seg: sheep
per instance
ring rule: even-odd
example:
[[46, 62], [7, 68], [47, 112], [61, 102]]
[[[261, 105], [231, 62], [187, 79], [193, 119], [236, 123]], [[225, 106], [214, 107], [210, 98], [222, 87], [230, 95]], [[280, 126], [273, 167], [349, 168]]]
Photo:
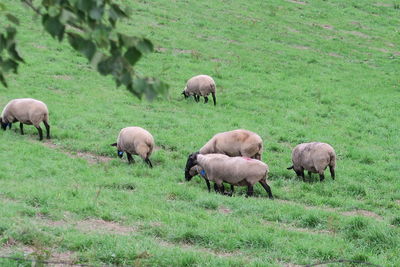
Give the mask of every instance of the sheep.
[[[204, 179], [215, 182], [221, 193], [225, 193], [223, 191], [222, 183], [226, 182], [232, 185], [241, 186], [247, 186], [247, 196], [253, 196], [253, 187], [255, 183], [259, 182], [264, 188], [268, 194], [269, 198], [273, 198], [270, 186], [266, 182], [269, 170], [268, 165], [258, 160], [245, 157], [239, 157], [217, 156], [214, 154], [201, 155], [198, 151], [189, 156], [190, 161], [186, 167], [187, 170], [191, 170], [193, 166], [198, 165], [204, 172], [201, 173]], [[185, 180], [190, 181], [192, 177], [185, 172]]]
[[40, 124], [42, 121], [45, 126], [47, 135], [47, 139], [50, 139], [49, 110], [44, 102], [35, 99], [29, 98], [22, 98], [20, 99], [14, 99], [9, 102], [5, 107], [2, 112], [0, 119], [2, 129], [5, 131], [8, 126], [10, 130], [12, 123], [19, 121], [20, 123], [20, 131], [21, 135], [24, 135], [23, 124], [34, 125], [38, 131], [39, 135], [39, 140], [43, 140], [43, 133]]
[[117, 139], [117, 143], [110, 144], [112, 146], [116, 146], [118, 151], [118, 155], [121, 159], [124, 152], [126, 152], [129, 164], [134, 162], [132, 155], [138, 155], [152, 168], [152, 164], [149, 158], [152, 152], [155, 145], [153, 136], [146, 130], [140, 127], [126, 127], [121, 130], [119, 134]]
[[213, 78], [207, 75], [199, 75], [193, 77], [187, 81], [186, 87], [184, 89], [182, 93], [184, 96], [186, 98], [192, 95], [194, 96], [196, 102], [199, 102], [201, 96], [205, 97], [204, 98], [204, 103], [208, 103], [208, 95], [211, 93], [213, 99], [214, 107], [216, 104], [216, 95], [215, 97], [216, 90], [216, 86], [214, 81]]
[[263, 146], [263, 142], [260, 136], [253, 132], [247, 130], [241, 129], [219, 133], [213, 136], [199, 151], [200, 154], [207, 154], [216, 153], [225, 154], [232, 157], [236, 156], [240, 156], [258, 159], [261, 160]]
[[[186, 180], [189, 176], [190, 178], [190, 179], [198, 174], [205, 180], [209, 193], [211, 190], [210, 183], [208, 179], [204, 176], [205, 173], [202, 167], [198, 165], [196, 165], [192, 166], [192, 162], [190, 159], [190, 155], [185, 169], [185, 176]], [[229, 157], [223, 154], [208, 154], [210, 157], [215, 158], [229, 158]], [[219, 192], [219, 188], [218, 188], [216, 183], [214, 183], [214, 188], [215, 192]], [[234, 190], [234, 186], [232, 184], [231, 187], [231, 191], [230, 195], [232, 195]], [[224, 187], [222, 183], [222, 191], [224, 191]]]
[[329, 144], [317, 142], [312, 142], [310, 143], [303, 143], [298, 145], [293, 149], [292, 154], [292, 163], [294, 164], [286, 169], [293, 169], [297, 175], [302, 177], [303, 181], [305, 181], [304, 174], [304, 170], [307, 170], [310, 178], [311, 178], [311, 173], [318, 173], [320, 178], [320, 182], [324, 180], [324, 170], [329, 166], [330, 171], [333, 181], [335, 177], [336, 155], [334, 149]]
[[[224, 154], [232, 157], [237, 156], [242, 156], [256, 159], [261, 160], [263, 146], [263, 142], [260, 136], [253, 132], [247, 130], [241, 129], [219, 133], [213, 136], [199, 151], [200, 154], [208, 154], [215, 153]], [[233, 186], [231, 186], [232, 191], [233, 193]], [[208, 188], [210, 186], [207, 184]]]

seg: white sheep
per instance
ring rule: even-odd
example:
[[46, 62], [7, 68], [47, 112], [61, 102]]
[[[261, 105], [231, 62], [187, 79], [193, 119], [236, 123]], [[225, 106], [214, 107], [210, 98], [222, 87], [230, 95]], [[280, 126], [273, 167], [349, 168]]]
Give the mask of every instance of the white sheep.
[[[202, 168], [198, 170], [203, 178], [216, 183], [221, 193], [224, 193], [222, 183], [224, 182], [238, 186], [248, 186], [247, 196], [253, 196], [253, 187], [255, 183], [259, 182], [264, 188], [268, 194], [269, 198], [273, 198], [271, 189], [266, 182], [269, 170], [267, 164], [255, 159], [243, 157], [216, 156], [212, 154], [203, 155], [197, 152], [190, 155], [188, 164], [187, 164], [186, 169], [190, 170], [197, 165]], [[191, 175], [187, 176], [185, 171], [185, 177], [187, 181], [191, 180]]]
[[[241, 156], [261, 160], [263, 147], [263, 142], [260, 136], [253, 132], [247, 130], [241, 129], [234, 130], [220, 133], [213, 136], [199, 151], [200, 154], [210, 154], [215, 153], [220, 154], [224, 154], [232, 157], [237, 156]], [[234, 189], [233, 184], [231, 186], [232, 193]], [[210, 192], [210, 187], [208, 182], [207, 186]]]
[[208, 95], [211, 93], [213, 100], [215, 106], [216, 104], [216, 97], [215, 95], [216, 91], [216, 87], [215, 82], [212, 77], [211, 77], [207, 75], [197, 75], [188, 80], [186, 86], [183, 91], [182, 93], [184, 96], [186, 98], [193, 95], [195, 99], [196, 102], [199, 102], [200, 96], [203, 96], [204, 98], [205, 103], [209, 102], [208, 101]]
[[45, 126], [48, 140], [50, 137], [49, 112], [46, 104], [41, 101], [30, 98], [13, 99], [6, 105], [2, 112], [0, 119], [2, 129], [6, 131], [7, 125], [11, 129], [11, 124], [20, 121], [20, 131], [23, 136], [24, 133], [23, 128], [23, 124], [33, 125], [37, 128], [39, 135], [39, 140], [43, 140], [43, 134], [39, 123], [43, 122]]
[[121, 159], [125, 151], [127, 154], [128, 162], [130, 163], [134, 162], [132, 155], [138, 155], [152, 168], [152, 164], [149, 158], [152, 152], [155, 145], [153, 136], [146, 130], [140, 127], [126, 127], [121, 130], [119, 134], [117, 139], [117, 143], [110, 144], [112, 146], [116, 146], [118, 151], [118, 155]]
[[335, 179], [336, 155], [334, 149], [329, 144], [317, 142], [313, 142], [309, 143], [303, 143], [298, 145], [293, 149], [292, 154], [292, 161], [293, 165], [286, 169], [293, 169], [297, 175], [302, 177], [303, 181], [305, 181], [304, 174], [304, 170], [308, 170], [309, 177], [311, 177], [311, 173], [318, 173], [320, 177], [320, 181], [324, 181], [324, 170], [329, 166], [330, 171], [332, 179]]

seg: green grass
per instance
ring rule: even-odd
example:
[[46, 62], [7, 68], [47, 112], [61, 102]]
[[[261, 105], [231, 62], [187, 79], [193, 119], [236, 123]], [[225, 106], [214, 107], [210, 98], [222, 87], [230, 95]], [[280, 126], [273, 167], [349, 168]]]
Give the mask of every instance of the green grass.
[[[170, 84], [169, 96], [150, 102], [137, 100], [123, 88], [115, 88], [113, 81], [99, 75], [65, 43], [60, 44], [48, 36], [30, 13], [17, 2], [6, 0], [6, 4], [22, 22], [18, 35], [20, 51], [27, 63], [20, 67], [19, 75], [8, 75], [9, 89], [0, 88], [0, 107], [15, 97], [32, 97], [44, 101], [49, 106], [54, 148], [37, 141], [37, 131], [32, 127], [25, 127], [26, 136], [19, 135], [17, 128], [1, 133], [0, 174], [0, 255], [7, 248], [16, 256], [24, 256], [20, 249], [27, 246], [36, 252], [27, 257], [51, 259], [55, 253], [72, 253], [75, 263], [157, 266], [282, 266], [340, 259], [367, 261], [384, 266], [400, 266], [400, 189], [399, 80], [399, 1], [309, 1], [305, 4], [282, 1], [155, 1], [137, 1], [131, 4], [132, 19], [119, 27], [121, 31], [146, 36], [153, 41], [158, 51], [142, 59], [137, 67], [138, 72], [158, 77]], [[255, 186], [255, 198], [244, 198], [245, 189], [240, 187], [232, 198], [207, 192], [205, 183], [199, 178], [184, 184], [183, 169], [188, 154], [197, 150], [216, 133], [243, 127], [258, 133], [264, 140], [264, 160], [270, 167], [269, 182], [276, 200], [269, 200], [261, 186]], [[304, 183], [285, 168], [291, 165], [291, 149], [300, 142], [317, 141], [330, 143], [338, 154], [337, 179], [333, 182], [328, 175], [323, 183], [316, 182]], [[139, 158], [133, 166], [117, 158], [115, 148], [111, 147], [122, 127], [139, 125], [152, 133], [159, 148], [151, 157], [155, 168], [149, 169]], [[215, 78], [217, 85], [217, 106], [186, 100], [180, 94], [188, 77], [207, 73]], [[87, 231], [79, 225], [94, 218], [119, 227], [133, 227], [134, 231], [126, 233], [97, 229]], [[106, 162], [93, 164], [78, 156], [77, 152], [85, 152], [114, 158]], [[14, 266], [12, 262], [0, 259], [0, 264]], [[359, 214], [350, 212], [355, 210], [364, 210]]]

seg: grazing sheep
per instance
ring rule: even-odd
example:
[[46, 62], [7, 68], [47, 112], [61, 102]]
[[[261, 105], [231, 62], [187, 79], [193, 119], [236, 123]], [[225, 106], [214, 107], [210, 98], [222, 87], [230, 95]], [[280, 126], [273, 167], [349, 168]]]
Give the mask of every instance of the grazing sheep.
[[297, 175], [302, 177], [303, 181], [305, 181], [304, 174], [304, 170], [308, 170], [309, 177], [311, 177], [311, 173], [318, 173], [320, 177], [320, 181], [324, 181], [324, 170], [329, 166], [330, 171], [332, 179], [336, 179], [335, 178], [336, 154], [333, 148], [329, 144], [317, 142], [313, 142], [309, 143], [305, 143], [297, 145], [293, 150], [292, 155], [292, 159], [293, 165], [286, 169], [293, 169]]
[[[271, 189], [266, 182], [267, 175], [269, 170], [267, 165], [259, 160], [243, 157], [214, 156], [216, 154], [211, 154], [203, 155], [198, 152], [189, 155], [189, 161], [186, 167], [186, 170], [190, 170], [193, 166], [197, 165], [201, 167], [204, 172], [201, 173], [204, 179], [215, 182], [221, 193], [225, 193], [223, 191], [222, 183], [226, 182], [232, 185], [241, 186], [248, 186], [247, 196], [253, 196], [253, 187], [255, 183], [259, 182], [264, 188], [268, 194], [269, 198], [273, 198]], [[185, 178], [188, 182], [192, 178], [185, 170]]]
[[[209, 193], [211, 190], [210, 183], [208, 179], [206, 178], [204, 169], [200, 166], [198, 165], [192, 166], [192, 162], [190, 159], [190, 155], [185, 169], [185, 177], [187, 180], [189, 176], [190, 178], [190, 179], [198, 174], [205, 180]], [[223, 154], [208, 154], [210, 158], [229, 158], [229, 157]], [[214, 184], [214, 188], [215, 192], [219, 192], [219, 190], [215, 182]], [[235, 186], [231, 185], [231, 191], [230, 195], [232, 195], [234, 191], [234, 187]], [[224, 193], [224, 187], [222, 183], [222, 190]]]
[[2, 129], [6, 131], [7, 125], [11, 129], [11, 124], [20, 121], [20, 131], [23, 136], [24, 133], [23, 128], [23, 124], [32, 125], [32, 124], [37, 128], [39, 135], [39, 140], [43, 140], [43, 134], [39, 123], [43, 122], [45, 126], [48, 140], [50, 137], [49, 112], [46, 104], [41, 101], [30, 98], [13, 99], [6, 105], [2, 112], [0, 119]]
[[[263, 142], [260, 136], [253, 132], [247, 130], [241, 129], [219, 133], [215, 135], [200, 149], [199, 153], [204, 155], [205, 154], [210, 154], [215, 153], [228, 155], [229, 157], [240, 156], [261, 160], [263, 146]], [[233, 186], [231, 186], [232, 192], [234, 191]], [[209, 185], [207, 184], [207, 185], [209, 189]], [[189, 163], [189, 157], [188, 160]]]
[[260, 136], [253, 132], [247, 130], [241, 129], [219, 133], [215, 135], [200, 149], [199, 154], [207, 154], [216, 153], [225, 154], [232, 157], [236, 156], [240, 156], [258, 159], [261, 160], [262, 151], [263, 147], [263, 142]]
[[140, 127], [126, 127], [121, 130], [116, 143], [111, 144], [111, 146], [117, 146], [118, 151], [118, 155], [121, 159], [124, 152], [126, 152], [129, 164], [135, 161], [131, 155], [138, 155], [152, 168], [152, 164], [149, 158], [152, 152], [155, 145], [153, 136], [149, 132], [144, 129]]
[[192, 95], [194, 96], [196, 102], [199, 102], [200, 96], [204, 96], [204, 102], [207, 103], [208, 101], [208, 95], [211, 93], [213, 100], [215, 106], [216, 104], [216, 95], [215, 97], [216, 90], [216, 86], [214, 81], [213, 78], [207, 75], [199, 75], [193, 77], [187, 81], [186, 87], [184, 89], [182, 93], [185, 97], [186, 98]]

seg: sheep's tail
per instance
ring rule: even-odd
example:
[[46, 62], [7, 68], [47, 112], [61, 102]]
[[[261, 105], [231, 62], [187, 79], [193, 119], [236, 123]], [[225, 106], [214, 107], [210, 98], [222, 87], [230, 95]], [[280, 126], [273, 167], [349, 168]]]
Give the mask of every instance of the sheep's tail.
[[[212, 95], [214, 106], [216, 105], [216, 99], [215, 92], [210, 93], [212, 94]], [[214, 88], [214, 92], [215, 91], [215, 87], [213, 84]]]
[[334, 167], [336, 166], [336, 155], [333, 153], [331, 153], [330, 157], [330, 161], [329, 166]]
[[292, 166], [288, 167], [287, 169], [289, 170], [294, 168], [293, 164]]
[[48, 125], [49, 123], [49, 117], [48, 113], [45, 113], [43, 117], [43, 121], [47, 123]]
[[114, 144], [109, 144], [112, 146], [117, 146], [117, 143], [112, 143]]

